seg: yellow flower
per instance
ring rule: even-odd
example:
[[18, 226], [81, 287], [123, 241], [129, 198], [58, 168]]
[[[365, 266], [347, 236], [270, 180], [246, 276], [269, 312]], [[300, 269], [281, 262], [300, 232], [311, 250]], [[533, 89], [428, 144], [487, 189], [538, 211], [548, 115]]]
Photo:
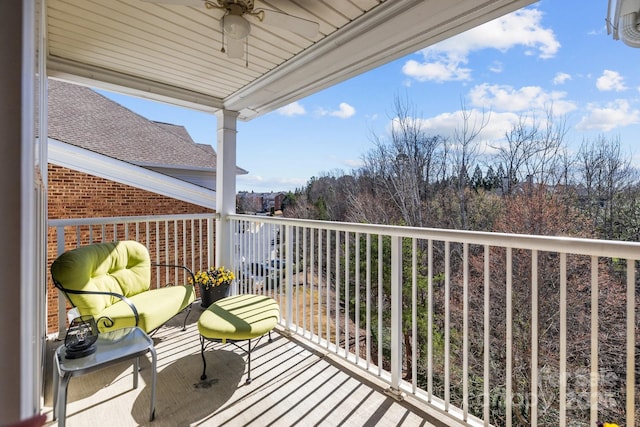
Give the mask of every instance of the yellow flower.
[[[211, 266], [208, 270], [198, 271], [195, 275], [195, 283], [202, 285], [206, 290], [210, 287], [214, 287], [226, 284], [230, 284], [235, 278], [234, 273], [222, 266], [220, 267], [215, 267]], [[192, 280], [190, 277], [189, 281], [191, 284]]]

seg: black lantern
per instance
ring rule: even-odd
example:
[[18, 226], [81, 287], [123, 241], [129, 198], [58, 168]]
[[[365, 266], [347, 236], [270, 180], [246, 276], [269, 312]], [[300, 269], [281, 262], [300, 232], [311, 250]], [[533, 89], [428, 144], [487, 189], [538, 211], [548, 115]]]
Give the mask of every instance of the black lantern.
[[99, 332], [93, 316], [85, 315], [73, 319], [70, 324], [65, 338], [66, 356], [67, 359], [73, 359], [83, 357], [94, 353], [97, 347], [96, 344]]

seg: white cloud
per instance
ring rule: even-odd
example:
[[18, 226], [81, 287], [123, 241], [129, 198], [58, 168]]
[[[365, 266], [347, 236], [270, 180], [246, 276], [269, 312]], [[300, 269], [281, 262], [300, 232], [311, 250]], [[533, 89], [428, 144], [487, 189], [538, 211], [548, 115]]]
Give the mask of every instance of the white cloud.
[[498, 61], [494, 61], [490, 67], [489, 68], [490, 71], [496, 73], [500, 73], [503, 71], [504, 67], [502, 62]]
[[596, 87], [601, 91], [623, 91], [627, 89], [624, 83], [624, 79], [618, 72], [609, 70], [604, 70], [603, 75], [597, 79], [596, 83]]
[[302, 115], [306, 114], [305, 108], [298, 102], [294, 102], [286, 106], [280, 108], [276, 110], [278, 113], [282, 115], [291, 117], [292, 116]]
[[592, 130], [609, 131], [615, 128], [635, 124], [640, 124], [640, 110], [636, 109], [632, 109], [628, 101], [623, 99], [619, 99], [610, 103], [603, 107], [601, 107], [596, 104], [589, 104], [586, 109], [590, 112], [575, 126], [579, 130]]
[[343, 164], [351, 169], [356, 169], [361, 167], [365, 164], [364, 163], [361, 159], [347, 159], [342, 161]]
[[239, 175], [237, 178], [237, 186], [238, 191], [251, 191], [260, 192], [283, 191], [293, 191], [298, 188], [303, 188], [307, 182], [306, 178], [269, 177], [268, 177], [248, 174], [250, 175]]
[[573, 102], [565, 100], [567, 95], [566, 92], [556, 91], [547, 91], [538, 86], [526, 86], [516, 89], [507, 85], [492, 85], [485, 83], [474, 87], [470, 90], [469, 95], [472, 106], [489, 109], [496, 111], [526, 112], [534, 110], [545, 111], [552, 107], [554, 114], [563, 115], [578, 108]]
[[453, 81], [461, 81], [470, 80], [471, 69], [459, 67], [461, 63], [466, 63], [466, 59], [457, 62], [450, 58], [443, 58], [441, 62], [421, 63], [414, 60], [410, 60], [405, 63], [402, 68], [403, 73], [419, 81], [434, 81], [438, 82]]
[[565, 83], [567, 81], [572, 79], [571, 75], [562, 72], [558, 72], [554, 77], [553, 82], [554, 85], [561, 85]]
[[352, 117], [355, 113], [356, 111], [354, 107], [344, 102], [339, 104], [339, 110], [335, 111], [333, 111], [330, 115], [341, 118], [348, 118]]
[[[424, 119], [418, 118], [409, 118], [413, 125], [421, 129], [428, 135], [433, 136], [437, 135], [445, 138], [454, 143], [454, 137], [456, 132], [460, 127], [464, 120], [464, 115], [466, 115], [470, 128], [481, 126], [485, 122], [485, 126], [477, 137], [480, 152], [487, 153], [492, 150], [489, 145], [498, 145], [505, 138], [505, 133], [513, 127], [520, 119], [519, 114], [508, 112], [499, 113], [486, 111], [484, 112], [480, 109], [471, 109], [464, 112], [459, 110], [451, 113], [443, 113], [433, 117]], [[392, 128], [398, 124], [398, 119], [394, 119], [391, 123]]]
[[488, 49], [496, 49], [504, 53], [515, 46], [522, 46], [526, 48], [525, 55], [537, 55], [541, 58], [546, 59], [555, 56], [560, 46], [552, 30], [541, 26], [542, 13], [536, 9], [523, 9], [489, 22], [473, 29], [422, 50], [423, 62], [412, 60], [407, 61], [403, 67], [403, 73], [419, 81], [435, 81], [439, 82], [455, 80], [470, 80], [471, 69], [463, 67], [468, 63], [468, 56], [472, 52]]
[[337, 110], [330, 111], [322, 109], [318, 109], [318, 114], [322, 116], [326, 116], [326, 115], [340, 118], [345, 119], [349, 118], [355, 115], [356, 111], [354, 107], [344, 102], [339, 104], [339, 109]]

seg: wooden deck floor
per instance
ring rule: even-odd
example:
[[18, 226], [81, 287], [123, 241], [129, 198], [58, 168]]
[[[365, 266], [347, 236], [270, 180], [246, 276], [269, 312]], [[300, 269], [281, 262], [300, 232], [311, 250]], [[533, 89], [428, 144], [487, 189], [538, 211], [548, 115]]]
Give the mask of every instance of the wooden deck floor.
[[[273, 343], [263, 339], [252, 354], [252, 383], [246, 384], [246, 354], [231, 344], [216, 344], [206, 352], [208, 377], [204, 382], [200, 380], [202, 365], [196, 321], [200, 308], [191, 314], [187, 332], [180, 331], [180, 319], [161, 329], [153, 336], [158, 356], [156, 415], [154, 422], [148, 420], [150, 392], [150, 360], [141, 359], [140, 383], [138, 389], [132, 389], [132, 364], [124, 363], [72, 379], [68, 389], [67, 426], [97, 427], [104, 426], [296, 426], [322, 425], [327, 426], [436, 426], [452, 425], [435, 419], [432, 411], [408, 399], [399, 402], [384, 393], [385, 385], [361, 370], [347, 367], [336, 356], [308, 345], [301, 340], [284, 336], [278, 328], [272, 333]], [[51, 342], [47, 357], [45, 397], [44, 403], [49, 425], [56, 425], [52, 421], [51, 362], [52, 352], [61, 342]]]

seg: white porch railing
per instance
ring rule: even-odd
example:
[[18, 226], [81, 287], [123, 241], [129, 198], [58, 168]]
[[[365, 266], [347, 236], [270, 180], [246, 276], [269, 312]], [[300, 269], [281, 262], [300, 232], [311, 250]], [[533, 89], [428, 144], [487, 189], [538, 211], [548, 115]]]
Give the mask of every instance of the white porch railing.
[[472, 424], [523, 425], [592, 425], [606, 417], [619, 417], [608, 421], [633, 426], [638, 405], [635, 353], [639, 334], [636, 321], [637, 262], [640, 258], [640, 244], [555, 237], [513, 235], [232, 215], [227, 223], [236, 239], [232, 257], [241, 292], [266, 292], [280, 301], [286, 328], [387, 381], [390, 395], [412, 394], [457, 419]]
[[[215, 216], [210, 214], [145, 216], [49, 220], [49, 264], [59, 255], [65, 251], [84, 244], [132, 239], [147, 245], [153, 263], [186, 265], [193, 270], [200, 270], [212, 264], [214, 259]], [[186, 272], [182, 269], [156, 267], [152, 272], [152, 286], [158, 287], [170, 282], [185, 283], [187, 279]], [[63, 334], [66, 329], [66, 301], [59, 297], [57, 315], [58, 333]], [[50, 313], [48, 317], [55, 317], [56, 314]]]
[[[598, 419], [633, 426], [639, 405], [636, 391], [636, 349], [639, 333], [636, 324], [639, 244], [554, 237], [513, 235], [232, 215], [224, 221], [235, 241], [230, 250], [237, 278], [235, 292], [266, 293], [280, 301], [283, 327], [386, 381], [390, 396], [413, 395], [444, 414], [472, 425], [594, 425]], [[179, 261], [198, 270], [213, 264], [213, 215], [171, 216], [49, 221], [57, 231], [58, 252], [92, 241], [135, 239], [146, 244], [157, 262]]]

